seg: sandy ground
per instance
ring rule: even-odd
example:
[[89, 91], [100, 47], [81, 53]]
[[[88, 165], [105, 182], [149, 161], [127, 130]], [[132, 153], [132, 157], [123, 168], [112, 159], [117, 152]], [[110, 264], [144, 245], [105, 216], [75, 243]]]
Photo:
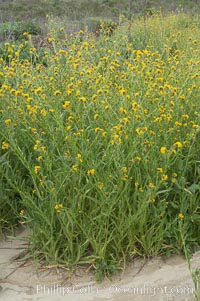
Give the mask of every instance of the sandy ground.
[[[180, 256], [173, 256], [168, 259], [160, 257], [146, 261], [142, 259], [137, 259], [133, 262], [129, 263], [125, 270], [112, 278], [112, 281], [106, 279], [101, 283], [97, 285], [93, 274], [85, 269], [77, 267], [76, 271], [72, 274], [70, 271], [62, 269], [56, 271], [56, 268], [48, 269], [43, 269], [29, 260], [21, 260], [26, 253], [27, 243], [25, 239], [27, 233], [23, 231], [14, 238], [10, 237], [0, 241], [0, 300], [5, 301], [44, 301], [48, 300], [53, 301], [101, 301], [105, 300], [112, 301], [146, 301], [150, 300], [161, 301], [169, 301], [173, 300], [182, 301], [190, 301], [195, 300], [193, 283], [185, 259]], [[200, 268], [200, 251], [193, 255], [192, 264], [193, 269]]]

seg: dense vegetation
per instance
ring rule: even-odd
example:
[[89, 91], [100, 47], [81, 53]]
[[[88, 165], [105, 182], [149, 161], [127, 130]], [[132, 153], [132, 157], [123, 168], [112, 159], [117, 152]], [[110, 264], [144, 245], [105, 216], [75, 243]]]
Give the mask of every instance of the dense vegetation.
[[31, 251], [36, 257], [45, 259], [47, 263], [63, 264], [70, 267], [76, 264], [90, 264], [95, 270], [98, 278], [111, 274], [121, 268], [123, 262], [137, 255], [144, 256], [182, 252], [184, 248], [192, 252], [199, 247], [200, 235], [200, 136], [199, 128], [200, 114], [199, 92], [200, 88], [200, 24], [198, 15], [192, 17], [188, 14], [170, 14], [166, 16], [153, 14], [136, 18], [130, 22], [125, 16], [120, 16], [117, 23], [104, 21], [98, 29], [98, 34], [93, 34], [86, 29], [69, 35], [64, 26], [60, 27], [59, 19], [49, 18], [47, 35], [38, 48], [34, 46], [35, 37], [23, 29], [15, 41], [7, 41], [1, 44], [0, 73], [0, 208], [0, 228], [5, 229], [8, 225], [26, 224], [30, 230]]

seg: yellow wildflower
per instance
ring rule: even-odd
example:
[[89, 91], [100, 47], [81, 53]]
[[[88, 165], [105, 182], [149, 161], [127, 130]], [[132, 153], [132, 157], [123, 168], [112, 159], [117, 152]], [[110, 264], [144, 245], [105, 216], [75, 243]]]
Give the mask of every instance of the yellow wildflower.
[[25, 214], [25, 210], [23, 209], [21, 209], [20, 213], [19, 211], [20, 216], [24, 216]]
[[141, 136], [144, 134], [144, 130], [141, 128], [136, 128], [136, 130], [135, 130], [138, 135]]
[[177, 142], [172, 145], [178, 148], [182, 148], [182, 146], [183, 146], [181, 142]]
[[127, 171], [127, 167], [124, 167], [122, 168], [123, 174], [127, 174], [128, 170]]
[[47, 115], [47, 111], [43, 109], [40, 111], [41, 115], [45, 117]]
[[63, 94], [62, 93], [62, 92], [58, 90], [57, 89], [54, 93], [55, 96]]
[[141, 157], [137, 156], [134, 158], [134, 161], [136, 161], [140, 162], [141, 161]]
[[167, 181], [168, 179], [168, 175], [164, 174], [163, 173], [162, 180], [163, 181]]
[[200, 127], [196, 124], [193, 124], [192, 128], [193, 126], [193, 129], [198, 130], [199, 128]]
[[96, 173], [95, 169], [91, 169], [87, 171], [87, 175], [90, 175], [88, 176], [93, 175]]
[[35, 166], [34, 169], [34, 173], [37, 174], [38, 174], [39, 170], [40, 172], [41, 166]]
[[95, 121], [99, 116], [99, 114], [95, 114], [93, 118], [94, 118]]
[[167, 148], [165, 147], [161, 147], [160, 150], [161, 154], [165, 154], [167, 152]]
[[64, 105], [63, 103], [63, 108], [65, 108], [69, 107], [71, 103], [69, 102], [71, 101], [65, 101]]
[[56, 204], [55, 207], [54, 207], [57, 213], [60, 213], [63, 208], [63, 205], [61, 204]]
[[35, 93], [38, 93], [42, 92], [42, 87], [38, 87], [35, 91]]
[[3, 141], [2, 144], [2, 150], [7, 150], [9, 148], [9, 144], [7, 142]]
[[9, 125], [11, 123], [11, 119], [6, 119], [5, 122], [6, 125]]
[[176, 183], [177, 179], [176, 181], [176, 178], [172, 178], [171, 181], [172, 183]]
[[72, 170], [74, 171], [78, 171], [78, 165], [76, 164], [72, 166]]
[[179, 127], [183, 124], [181, 123], [177, 121], [176, 120], [175, 124], [178, 128]]
[[103, 189], [104, 184], [102, 182], [98, 182], [98, 189], [101, 190]]
[[41, 146], [41, 148], [40, 148], [42, 152], [45, 152], [46, 151], [46, 147], [45, 146]]
[[79, 98], [79, 101], [84, 102], [87, 100], [86, 97], [83, 96]]
[[77, 156], [77, 158], [81, 164], [83, 162], [82, 157], [82, 155], [78, 153]]
[[129, 120], [129, 119], [125, 117], [125, 118], [122, 119], [122, 122], [125, 124], [127, 124]]
[[124, 114], [127, 114], [127, 110], [122, 107], [120, 107], [119, 111]]
[[102, 132], [104, 130], [99, 127], [97, 127], [96, 129], [95, 127], [95, 131], [94, 129], [95, 133]]
[[72, 126], [67, 126], [66, 129], [66, 131], [70, 131], [71, 127]]
[[182, 220], [184, 219], [184, 215], [181, 213], [179, 213], [178, 217], [181, 221]]
[[33, 150], [37, 150], [40, 142], [40, 140], [36, 140], [36, 143], [33, 148], [35, 149]]
[[83, 43], [84, 47], [87, 47], [85, 48], [89, 47], [89, 43], [87, 41]]

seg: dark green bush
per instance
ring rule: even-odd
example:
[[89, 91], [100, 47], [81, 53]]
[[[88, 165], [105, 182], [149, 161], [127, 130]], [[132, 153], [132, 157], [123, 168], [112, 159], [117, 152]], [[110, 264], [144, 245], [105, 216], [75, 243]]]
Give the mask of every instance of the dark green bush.
[[42, 30], [39, 25], [35, 24], [37, 23], [33, 21], [24, 21], [20, 22], [6, 22], [1, 24], [0, 27], [0, 39], [1, 41], [10, 40], [19, 40], [24, 39], [23, 33], [26, 32], [27, 32], [33, 35], [37, 35], [42, 33]]
[[108, 35], [112, 35], [114, 31], [117, 27], [117, 23], [112, 20], [113, 19], [104, 19], [96, 17], [90, 17], [92, 18], [88, 18], [87, 23], [88, 23], [88, 27], [89, 31], [96, 32], [94, 33], [100, 34], [100, 33]]

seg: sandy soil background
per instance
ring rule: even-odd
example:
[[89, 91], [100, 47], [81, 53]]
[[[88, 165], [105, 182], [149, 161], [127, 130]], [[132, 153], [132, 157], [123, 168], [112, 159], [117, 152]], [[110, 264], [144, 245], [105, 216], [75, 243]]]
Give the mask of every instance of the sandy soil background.
[[[191, 276], [188, 269], [186, 261], [183, 256], [173, 256], [167, 259], [159, 257], [149, 260], [137, 259], [127, 265], [124, 271], [113, 277], [111, 281], [106, 279], [101, 283], [97, 285], [93, 274], [85, 269], [77, 267], [76, 271], [72, 274], [70, 271], [63, 269], [56, 270], [55, 268], [49, 269], [43, 269], [32, 261], [28, 260], [21, 260], [26, 253], [27, 243], [25, 238], [27, 234], [25, 230], [13, 237], [8, 237], [0, 242], [0, 300], [9, 301], [42, 301], [46, 300], [55, 301], [101, 301], [105, 300], [114, 301], [131, 301], [129, 300], [140, 301], [152, 300], [159, 301], [169, 301], [173, 300], [182, 301], [190, 301], [195, 300], [194, 295], [194, 288]], [[193, 269], [200, 268], [200, 251], [193, 255], [192, 264]]]

